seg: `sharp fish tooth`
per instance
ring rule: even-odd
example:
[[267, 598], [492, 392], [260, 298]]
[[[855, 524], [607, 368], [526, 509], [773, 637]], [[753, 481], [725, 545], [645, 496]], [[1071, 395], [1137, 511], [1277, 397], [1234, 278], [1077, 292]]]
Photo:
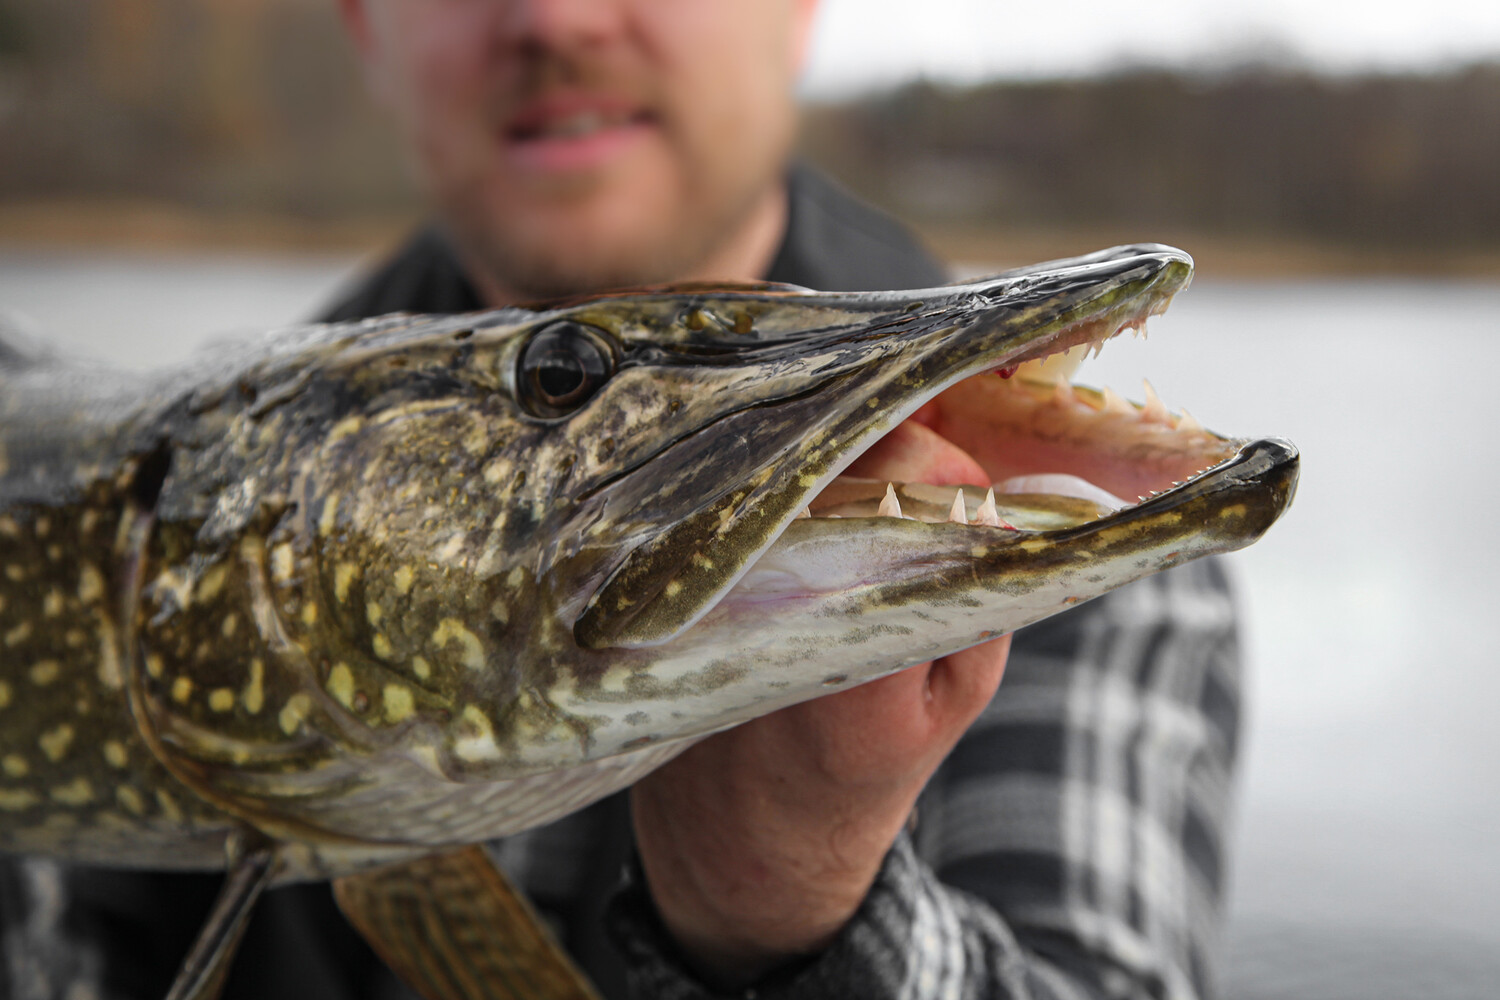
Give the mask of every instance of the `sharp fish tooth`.
[[1073, 404], [1075, 397], [1073, 387], [1065, 375], [1054, 382], [1053, 401], [1056, 405], [1063, 406]]
[[1102, 409], [1106, 412], [1135, 416], [1136, 411], [1133, 406], [1107, 385], [1102, 391], [1104, 405]]
[[1145, 395], [1145, 403], [1140, 414], [1142, 420], [1161, 423], [1170, 423], [1171, 416], [1154, 389], [1149, 380], [1143, 379], [1143, 383]]
[[991, 487], [987, 492], [985, 499], [977, 511], [975, 523], [983, 526], [1012, 528], [998, 516], [994, 491]]
[[1181, 412], [1181, 416], [1176, 425], [1176, 430], [1188, 433], [1203, 433], [1205, 429], [1201, 423], [1184, 407]]
[[810, 506], [804, 506], [801, 511], [797, 514], [795, 519], [811, 518]]
[[956, 492], [948, 517], [949, 522], [967, 524], [968, 520], [966, 505], [963, 491], [960, 487]]
[[894, 517], [898, 518], [902, 517], [902, 512], [892, 484], [888, 483], [886, 493], [879, 506], [878, 516]]

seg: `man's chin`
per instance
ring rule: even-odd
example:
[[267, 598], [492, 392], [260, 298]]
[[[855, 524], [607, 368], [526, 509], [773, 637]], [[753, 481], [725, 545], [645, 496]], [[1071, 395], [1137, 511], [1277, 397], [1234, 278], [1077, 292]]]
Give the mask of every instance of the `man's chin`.
[[511, 300], [545, 298], [680, 280], [707, 254], [708, 239], [695, 233], [700, 227], [679, 221], [681, 210], [639, 211], [652, 202], [636, 195], [633, 213], [618, 212], [619, 197], [612, 194], [609, 198], [579, 199], [566, 204], [503, 208], [505, 225], [456, 225], [455, 233], [468, 266], [491, 279], [487, 283]]

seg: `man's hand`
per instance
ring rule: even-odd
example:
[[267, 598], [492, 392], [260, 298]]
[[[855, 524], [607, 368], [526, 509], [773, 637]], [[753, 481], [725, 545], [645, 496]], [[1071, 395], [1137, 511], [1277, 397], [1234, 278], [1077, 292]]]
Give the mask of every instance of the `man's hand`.
[[[994, 693], [1001, 679], [1010, 643], [1008, 636], [862, 686], [784, 709], [705, 740], [634, 786], [634, 818], [640, 854], [653, 899], [665, 925], [700, 973], [717, 986], [732, 987], [748, 983], [786, 961], [825, 948], [859, 906], [928, 778]], [[851, 475], [945, 484], [984, 483], [989, 478], [970, 457], [924, 427], [909, 421], [896, 429], [851, 468]]]

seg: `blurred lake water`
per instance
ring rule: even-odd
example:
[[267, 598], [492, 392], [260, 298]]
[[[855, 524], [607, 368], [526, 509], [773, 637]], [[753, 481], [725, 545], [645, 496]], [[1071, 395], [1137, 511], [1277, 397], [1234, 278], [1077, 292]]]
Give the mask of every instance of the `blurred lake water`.
[[[1500, 364], [1500, 284], [1373, 278], [1358, 280], [1200, 282], [1152, 324], [1149, 341], [1118, 340], [1077, 377], [1140, 399], [1139, 377], [1146, 372], [1165, 401], [1225, 434], [1290, 437], [1304, 453], [1303, 479], [1295, 505], [1262, 542], [1229, 559], [1243, 605], [1252, 702], [1239, 817], [1230, 935], [1229, 996], [1240, 1000], [1492, 997], [1500, 978], [1500, 669], [1496, 561], [1500, 554], [1500, 442], [1494, 383]], [[76, 352], [144, 368], [182, 357], [209, 335], [279, 326], [312, 316], [357, 269], [353, 259], [0, 252], [0, 318]]]

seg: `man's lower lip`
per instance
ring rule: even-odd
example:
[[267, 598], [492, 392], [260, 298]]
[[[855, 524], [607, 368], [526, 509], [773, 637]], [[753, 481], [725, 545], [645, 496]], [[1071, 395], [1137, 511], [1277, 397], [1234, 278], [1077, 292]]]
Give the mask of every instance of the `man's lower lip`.
[[601, 166], [622, 155], [647, 136], [654, 126], [643, 120], [602, 128], [579, 136], [538, 136], [521, 139], [508, 136], [503, 137], [504, 147], [517, 166], [525, 170], [552, 172], [584, 170]]

